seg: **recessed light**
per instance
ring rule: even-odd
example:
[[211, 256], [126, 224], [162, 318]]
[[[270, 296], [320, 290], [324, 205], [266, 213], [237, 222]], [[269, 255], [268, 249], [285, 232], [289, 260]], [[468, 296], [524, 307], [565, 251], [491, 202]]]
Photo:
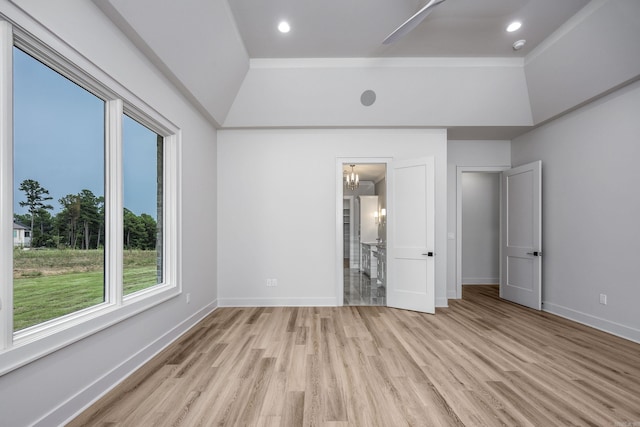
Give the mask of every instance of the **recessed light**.
[[288, 33], [290, 30], [291, 29], [289, 23], [286, 21], [281, 21], [278, 25], [278, 30], [282, 33]]
[[506, 29], [507, 32], [513, 32], [521, 28], [522, 24], [518, 21], [515, 21], [508, 25], [508, 26]]

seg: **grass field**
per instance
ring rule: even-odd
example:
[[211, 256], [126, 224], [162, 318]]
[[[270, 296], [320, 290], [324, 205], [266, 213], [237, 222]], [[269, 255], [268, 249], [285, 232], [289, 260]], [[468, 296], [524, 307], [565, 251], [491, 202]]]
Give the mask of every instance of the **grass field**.
[[[14, 331], [20, 330], [104, 302], [104, 250], [25, 250], [15, 249], [14, 254], [14, 281], [13, 285], [14, 301]], [[126, 250], [124, 254], [124, 294], [127, 295], [156, 284], [156, 251]]]

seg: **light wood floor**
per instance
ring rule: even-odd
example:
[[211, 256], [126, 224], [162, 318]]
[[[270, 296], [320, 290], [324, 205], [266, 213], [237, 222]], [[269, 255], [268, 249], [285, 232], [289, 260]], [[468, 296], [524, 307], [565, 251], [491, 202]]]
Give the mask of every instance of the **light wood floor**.
[[464, 288], [464, 299], [450, 301], [450, 309], [438, 309], [436, 316], [382, 307], [300, 308], [220, 308], [72, 422], [71, 426], [102, 425], [161, 426], [263, 425], [268, 426], [322, 425], [327, 426], [570, 426], [640, 427], [640, 345], [559, 318], [498, 300], [496, 287], [475, 286]]

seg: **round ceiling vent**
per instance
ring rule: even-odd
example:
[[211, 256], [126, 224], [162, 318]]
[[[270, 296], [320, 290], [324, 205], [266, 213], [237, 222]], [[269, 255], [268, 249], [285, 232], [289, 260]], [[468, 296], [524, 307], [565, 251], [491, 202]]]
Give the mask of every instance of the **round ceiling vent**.
[[361, 95], [360, 101], [363, 106], [370, 106], [375, 103], [376, 97], [376, 93], [372, 90], [365, 90]]

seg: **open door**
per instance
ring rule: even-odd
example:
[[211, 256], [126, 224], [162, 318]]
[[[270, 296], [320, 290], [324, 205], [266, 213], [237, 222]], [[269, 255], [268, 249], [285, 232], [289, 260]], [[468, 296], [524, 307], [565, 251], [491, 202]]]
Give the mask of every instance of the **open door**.
[[502, 172], [502, 208], [503, 212], [502, 225], [502, 252], [500, 296], [505, 299], [541, 311], [541, 258], [542, 254], [541, 213], [541, 162], [539, 161]]
[[435, 313], [435, 294], [434, 243], [435, 223], [434, 219], [435, 209], [435, 178], [433, 157], [392, 162], [390, 170], [391, 202], [388, 217], [388, 231], [389, 235], [387, 253], [388, 259], [387, 306], [429, 313]]

